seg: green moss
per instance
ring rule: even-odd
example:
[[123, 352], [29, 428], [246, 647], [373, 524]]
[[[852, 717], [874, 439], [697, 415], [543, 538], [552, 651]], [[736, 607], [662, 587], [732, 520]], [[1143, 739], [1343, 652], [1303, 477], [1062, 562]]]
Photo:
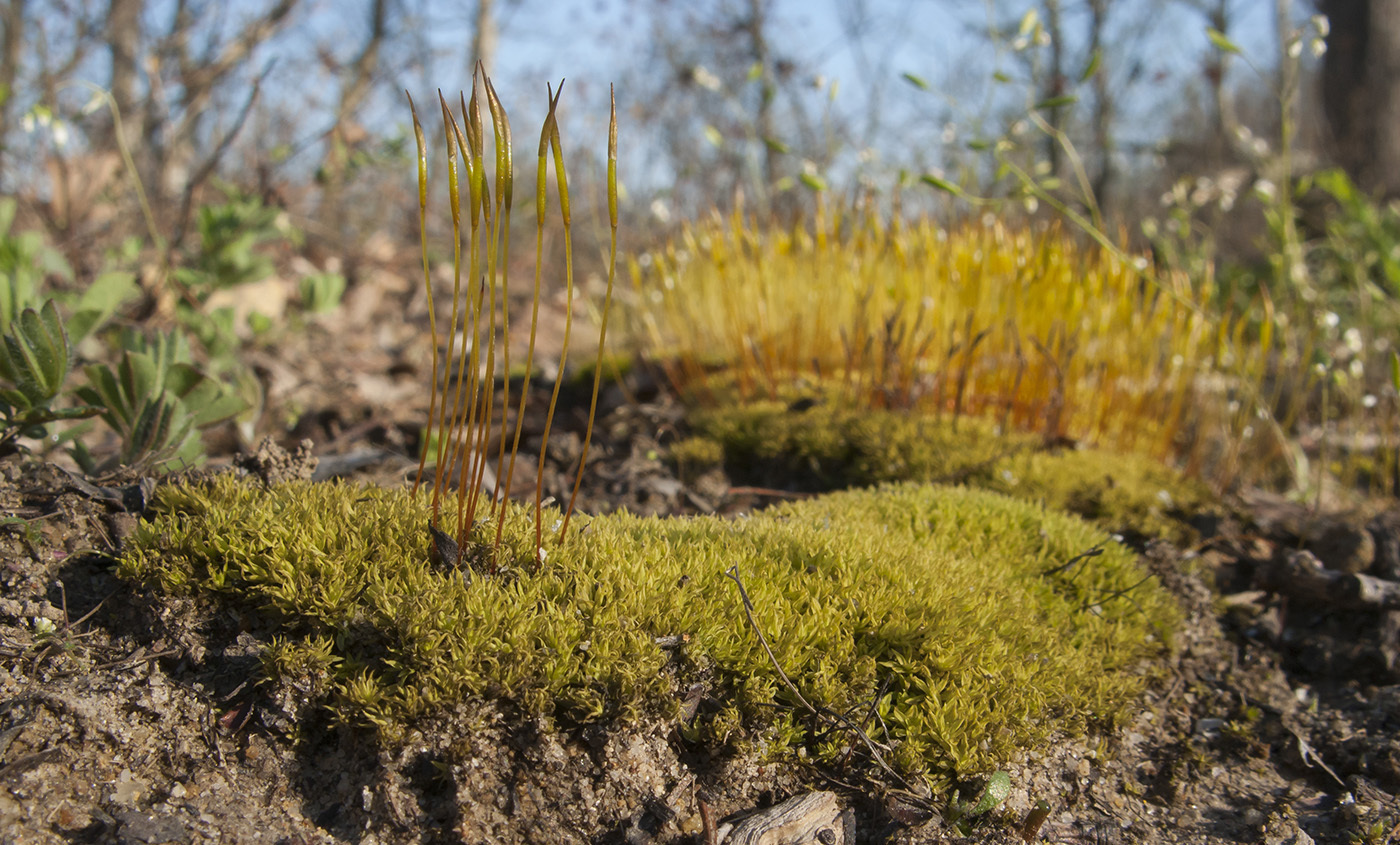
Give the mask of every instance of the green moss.
[[1074, 513], [1114, 531], [1133, 531], [1149, 537], [1164, 537], [1181, 543], [1190, 540], [1195, 532], [1176, 515], [1196, 514], [1213, 508], [1213, 500], [1205, 486], [1143, 456], [1119, 454], [1094, 449], [1026, 452], [1001, 461], [987, 488], [1011, 495], [1043, 502], [1046, 506]]
[[669, 450], [669, 455], [676, 464], [682, 476], [688, 478], [722, 465], [725, 457], [725, 446], [718, 441], [707, 437], [689, 437], [674, 443]]
[[713, 452], [713, 443], [719, 444], [726, 467], [744, 482], [812, 490], [825, 490], [895, 481], [953, 482], [994, 490], [1083, 516], [1112, 531], [1124, 530], [1181, 541], [1189, 538], [1192, 529], [1171, 514], [1196, 512], [1209, 506], [1210, 497], [1203, 486], [1147, 458], [1088, 449], [1045, 451], [1036, 436], [997, 433], [989, 423], [975, 419], [934, 419], [888, 410], [854, 410], [820, 406], [797, 412], [780, 403], [758, 402], [695, 412], [689, 420], [699, 435], [672, 447], [672, 455], [690, 461]]
[[688, 419], [701, 437], [722, 444], [725, 463], [732, 468], [744, 468], [748, 481], [786, 487], [820, 490], [906, 480], [949, 482], [989, 477], [997, 461], [1012, 452], [1032, 448], [1036, 438], [1025, 435], [999, 436], [988, 423], [974, 419], [942, 420], [888, 411], [856, 410], [820, 405], [803, 410], [790, 410], [790, 405], [774, 402], [756, 402], [694, 412]]
[[[741, 520], [640, 518], [624, 514], [595, 518], [564, 547], [547, 544], [547, 563], [536, 571], [524, 565], [533, 550], [533, 529], [523, 509], [510, 512], [497, 576], [465, 577], [430, 563], [427, 552], [428, 505], [404, 492], [337, 484], [292, 483], [268, 489], [225, 476], [203, 484], [161, 488], [153, 517], [136, 531], [120, 573], [168, 591], [206, 596], [264, 616], [283, 632], [265, 658], [273, 673], [315, 676], [339, 716], [399, 735], [412, 718], [472, 697], [503, 699], [531, 713], [582, 722], [674, 707], [688, 680], [703, 674], [719, 707], [692, 734], [704, 740], [760, 743], [773, 751], [805, 743], [820, 757], [839, 753], [838, 740], [815, 741], [747, 624], [735, 585], [723, 573], [736, 564], [776, 657], [807, 699], [841, 712], [861, 706], [887, 685], [879, 707], [904, 767], [946, 777], [982, 769], [1055, 731], [1081, 729], [1092, 719], [1113, 720], [1141, 688], [1140, 661], [1161, 648], [1178, 615], [1171, 600], [1120, 545], [1059, 572], [1056, 567], [1105, 537], [1077, 519], [982, 490], [908, 485], [841, 493], [780, 507]], [[686, 636], [678, 652], [657, 646], [656, 637]]]

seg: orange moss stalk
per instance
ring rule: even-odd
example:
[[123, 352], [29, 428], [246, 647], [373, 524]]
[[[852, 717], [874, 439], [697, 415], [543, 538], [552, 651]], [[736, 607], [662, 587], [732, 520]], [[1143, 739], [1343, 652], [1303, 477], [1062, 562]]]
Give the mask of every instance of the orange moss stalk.
[[616, 268], [618, 218], [617, 171], [617, 127], [615, 95], [610, 86], [610, 118], [607, 175], [610, 230], [610, 250], [608, 275], [605, 298], [601, 316], [598, 345], [588, 419], [576, 478], [560, 531], [560, 542], [566, 537], [569, 523], [579, 491], [588, 454], [595, 418], [604, 358], [606, 334]]
[[[436, 431], [431, 523], [439, 549], [455, 540], [459, 555], [480, 520], [498, 520], [493, 548], [501, 545], [506, 500], [510, 491], [522, 433], [537, 340], [548, 180], [546, 150], [552, 153], [564, 231], [566, 266], [566, 317], [559, 371], [564, 372], [571, 335], [574, 292], [570, 211], [567, 180], [557, 119], [558, 93], [549, 88], [549, 110], [541, 134], [537, 188], [536, 265], [526, 372], [515, 412], [515, 430], [506, 459], [507, 424], [511, 412], [509, 310], [509, 232], [513, 193], [513, 168], [510, 120], [491, 82], [479, 66], [473, 76], [471, 99], [459, 95], [461, 123], [439, 91], [448, 164], [448, 190], [453, 236], [453, 300], [445, 358], [439, 356], [439, 338], [426, 244], [427, 183], [426, 144], [418, 116], [410, 98], [419, 153], [420, 226], [433, 347], [434, 374], [423, 450], [413, 490], [423, 483], [429, 446]], [[535, 488], [536, 560], [542, 558], [543, 474], [561, 381], [556, 381], [547, 412]], [[616, 245], [616, 105], [612, 105], [609, 143], [610, 217]], [[453, 483], [457, 484], [455, 536], [440, 532], [441, 502]], [[486, 135], [482, 111], [482, 86], [493, 129], [494, 201], [487, 173]], [[494, 490], [485, 491], [494, 436], [496, 441]], [[591, 439], [598, 388], [596, 383], [585, 439], [584, 455]], [[611, 297], [612, 269], [599, 337], [600, 351], [606, 336], [606, 314]], [[497, 403], [496, 383], [498, 359], [507, 375]], [[464, 210], [467, 218], [464, 255]]]
[[[558, 100], [562, 90], [562, 83], [559, 91], [550, 94], [549, 107], [542, 131], [537, 165], [536, 202], [536, 232], [533, 294], [530, 329], [524, 374], [509, 462], [502, 488], [507, 494], [512, 487], [516, 458], [521, 437], [524, 416], [534, 364], [540, 300], [543, 253], [543, 237], [547, 205], [547, 137], [551, 132], [555, 123]], [[540, 519], [540, 503], [542, 495], [542, 473], [537, 483], [536, 511], [535, 515], [537, 526]], [[498, 525], [495, 543], [498, 547], [502, 541], [503, 519]], [[537, 530], [536, 558], [538, 558], [540, 535]], [[502, 515], [505, 506], [503, 496]]]
[[[543, 478], [549, 438], [568, 354], [572, 327], [574, 287], [572, 258], [571, 217], [566, 176], [557, 121], [552, 113], [546, 124], [546, 131], [541, 135], [540, 155], [543, 160], [547, 142], [553, 159], [564, 235], [566, 278], [565, 328], [556, 379], [549, 402], [538, 465], [535, 506], [536, 528], [536, 561], [540, 562], [543, 534], [541, 519], [543, 496]], [[550, 90], [551, 102], [557, 96]]]
[[[437, 333], [434, 302], [429, 262], [426, 221], [427, 199], [427, 158], [425, 137], [411, 95], [405, 91], [409, 101], [417, 150], [417, 163], [419, 203], [420, 241], [425, 289], [432, 345], [432, 374], [428, 423], [424, 430], [424, 445], [415, 477], [413, 492], [415, 496], [421, 484], [427, 457], [427, 436], [432, 428], [432, 421], [437, 408], [437, 372], [439, 364], [439, 356], [436, 341]], [[436, 505], [433, 512], [436, 517]]]

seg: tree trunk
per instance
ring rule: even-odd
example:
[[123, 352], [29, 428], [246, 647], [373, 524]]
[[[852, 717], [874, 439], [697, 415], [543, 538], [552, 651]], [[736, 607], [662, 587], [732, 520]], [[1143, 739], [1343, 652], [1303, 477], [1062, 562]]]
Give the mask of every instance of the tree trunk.
[[766, 214], [773, 212], [772, 191], [779, 178], [779, 153], [773, 142], [778, 141], [773, 116], [773, 104], [778, 90], [766, 34], [767, 14], [767, 0], [750, 0], [749, 5], [748, 29], [754, 61], [759, 70], [760, 93], [756, 117], [756, 129], [761, 145], [762, 165], [758, 199], [761, 213]]
[[18, 78], [25, 13], [26, 0], [9, 0], [0, 10], [0, 50], [0, 172], [3, 172], [3, 160], [6, 139], [8, 139], [11, 127], [10, 121], [11, 107]]
[[1336, 159], [1362, 189], [1385, 199], [1400, 197], [1400, 0], [1320, 0], [1319, 9], [1328, 16], [1331, 27], [1322, 75], [1323, 99]]
[[494, 0], [478, 0], [477, 12], [473, 40], [473, 66], [468, 70], [474, 70], [476, 61], [483, 65], [486, 75], [490, 76], [494, 70], [494, 60], [497, 50], [499, 35], [498, 27], [494, 11]]
[[[1091, 188], [1101, 215], [1108, 216], [1109, 193], [1114, 173], [1113, 152], [1114, 142], [1112, 130], [1115, 113], [1115, 103], [1113, 94], [1110, 89], [1107, 70], [1100, 65], [1092, 80], [1094, 95], [1093, 127], [1094, 141], [1099, 157], [1099, 166], [1093, 177]], [[1107, 24], [1108, 0], [1089, 0], [1090, 14], [1089, 62], [1102, 57], [1104, 31]]]
[[362, 49], [355, 59], [343, 84], [334, 124], [327, 137], [327, 147], [321, 168], [322, 187], [320, 217], [335, 249], [343, 245], [345, 221], [344, 190], [348, 174], [352, 146], [358, 141], [352, 137], [353, 119], [369, 94], [378, 68], [380, 51], [387, 34], [388, 0], [373, 0], [370, 10], [370, 31]]
[[[1065, 60], [1060, 0], [1044, 0], [1045, 24], [1047, 34], [1050, 40], [1050, 66], [1043, 81], [1041, 97], [1042, 101], [1055, 99], [1064, 95], [1066, 88], [1064, 65]], [[1061, 140], [1067, 115], [1066, 107], [1057, 105], [1046, 109], [1046, 117], [1055, 134], [1044, 138], [1046, 160], [1049, 164], [1051, 177], [1059, 177], [1061, 167]]]
[[111, 56], [111, 92], [114, 102], [121, 113], [124, 121], [134, 121], [134, 110], [137, 100], [137, 82], [139, 78], [138, 58], [141, 46], [141, 18], [144, 7], [144, 0], [111, 0], [108, 11], [106, 36]]

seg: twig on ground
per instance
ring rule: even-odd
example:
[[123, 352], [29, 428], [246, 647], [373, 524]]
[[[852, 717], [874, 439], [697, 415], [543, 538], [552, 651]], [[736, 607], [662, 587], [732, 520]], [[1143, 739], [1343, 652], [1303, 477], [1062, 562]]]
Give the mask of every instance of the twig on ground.
[[1040, 575], [1045, 576], [1053, 575], [1069, 569], [1078, 563], [1084, 560], [1102, 555], [1105, 552], [1103, 546], [1099, 545], [1091, 548], [1073, 557], [1067, 562], [1043, 571]]
[[820, 708], [815, 707], [804, 698], [782, 668], [756, 621], [753, 605], [740, 578], [737, 565], [732, 565], [725, 575], [735, 582], [738, 588], [747, 620], [779, 676], [800, 704], [817, 718], [839, 723], [854, 733], [865, 745], [873, 760], [880, 768], [897, 781], [906, 789], [912, 790], [913, 786], [885, 762], [877, 746], [861, 728], [848, 717], [824, 707]]

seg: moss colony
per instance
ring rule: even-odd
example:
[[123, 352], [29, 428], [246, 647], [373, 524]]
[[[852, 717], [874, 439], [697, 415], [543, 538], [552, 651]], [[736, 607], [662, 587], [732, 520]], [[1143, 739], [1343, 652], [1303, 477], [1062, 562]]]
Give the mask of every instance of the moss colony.
[[1045, 449], [1041, 436], [997, 432], [991, 423], [976, 419], [928, 418], [897, 411], [817, 406], [798, 411], [780, 402], [755, 402], [694, 411], [687, 419], [696, 435], [676, 443], [670, 452], [682, 473], [689, 476], [721, 464], [743, 482], [815, 490], [826, 490], [894, 481], [953, 482], [994, 490], [1083, 516], [1110, 531], [1129, 531], [1181, 541], [1188, 540], [1192, 530], [1172, 514], [1208, 511], [1210, 499], [1205, 487], [1144, 456], [1119, 454], [1095, 449]]
[[[1126, 549], [1109, 542], [1100, 555], [1061, 565], [1107, 538], [1079, 519], [987, 491], [908, 484], [834, 494], [741, 518], [644, 519], [624, 514], [593, 518], [563, 546], [546, 543], [544, 563], [533, 566], [533, 515], [511, 506], [500, 550], [465, 548], [462, 570], [429, 559], [427, 497], [353, 485], [290, 483], [270, 488], [224, 475], [207, 482], [161, 488], [152, 520], [141, 524], [122, 563], [122, 574], [168, 591], [231, 604], [284, 632], [265, 656], [273, 675], [318, 676], [328, 705], [347, 722], [375, 724], [387, 737], [399, 736], [412, 719], [469, 698], [497, 699], [533, 714], [573, 723], [676, 710], [689, 683], [704, 678], [713, 703], [685, 735], [709, 743], [751, 743], [781, 755], [799, 747], [828, 760], [848, 737], [815, 737], [748, 626], [735, 584], [724, 572], [736, 566], [776, 657], [807, 701], [841, 712], [879, 698], [899, 767], [943, 778], [984, 769], [1051, 733], [1117, 717], [1142, 686], [1141, 661], [1163, 649], [1178, 615], [1173, 603]], [[489, 544], [497, 528], [480, 523], [475, 538]], [[679, 635], [684, 645], [665, 649], [656, 640]]]

